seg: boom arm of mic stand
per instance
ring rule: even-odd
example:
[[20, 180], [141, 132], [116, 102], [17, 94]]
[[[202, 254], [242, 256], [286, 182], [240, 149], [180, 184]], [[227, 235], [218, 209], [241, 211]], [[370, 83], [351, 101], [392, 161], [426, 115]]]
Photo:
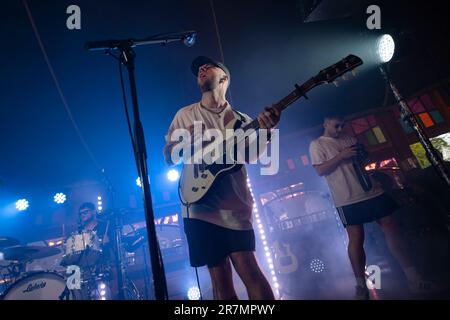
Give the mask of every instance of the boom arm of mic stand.
[[196, 31], [189, 31], [185, 32], [172, 34], [165, 34], [153, 36], [142, 39], [132, 39], [134, 38], [120, 40], [116, 39], [107, 40], [101, 41], [94, 41], [85, 43], [85, 49], [93, 51], [101, 51], [115, 49], [126, 48], [130, 48], [143, 45], [149, 45], [158, 44], [165, 45], [172, 42], [177, 42], [184, 41], [188, 39], [195, 39], [196, 35]]

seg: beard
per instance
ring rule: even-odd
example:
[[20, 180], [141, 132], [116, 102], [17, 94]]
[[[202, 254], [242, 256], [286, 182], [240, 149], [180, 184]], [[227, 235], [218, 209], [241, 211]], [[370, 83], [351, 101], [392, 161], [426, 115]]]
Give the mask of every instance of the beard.
[[92, 215], [90, 217], [85, 220], [82, 220], [81, 223], [83, 226], [83, 227], [90, 223], [91, 222], [96, 218], [94, 217], [96, 216]]
[[212, 91], [216, 88], [217, 88], [219, 84], [218, 82], [211, 79], [205, 79], [203, 83], [199, 83], [199, 86], [202, 93], [210, 91]]

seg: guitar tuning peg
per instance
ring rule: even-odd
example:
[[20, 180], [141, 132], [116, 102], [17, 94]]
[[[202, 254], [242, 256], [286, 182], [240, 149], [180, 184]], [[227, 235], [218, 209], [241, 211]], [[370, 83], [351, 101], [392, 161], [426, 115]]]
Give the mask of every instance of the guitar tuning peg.
[[356, 77], [358, 73], [359, 72], [355, 69], [352, 70], [352, 74], [355, 78]]
[[339, 87], [339, 84], [337, 80], [336, 80], [332, 82], [334, 83], [333, 84], [337, 87]]
[[348, 78], [347, 74], [343, 74], [345, 75], [342, 75], [342, 79], [345, 81], [349, 80], [348, 79]]

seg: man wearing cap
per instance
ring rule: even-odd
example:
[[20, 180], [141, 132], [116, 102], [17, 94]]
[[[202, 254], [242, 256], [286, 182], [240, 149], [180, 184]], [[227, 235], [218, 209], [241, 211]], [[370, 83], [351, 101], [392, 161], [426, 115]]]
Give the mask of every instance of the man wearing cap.
[[[238, 299], [232, 280], [232, 264], [245, 285], [250, 300], [262, 300], [275, 299], [272, 290], [267, 280], [259, 267], [254, 253], [255, 249], [255, 238], [252, 222], [253, 199], [247, 185], [247, 176], [245, 165], [239, 170], [224, 175], [217, 179], [207, 194], [199, 201], [187, 207], [183, 205], [183, 220], [189, 246], [190, 263], [194, 267], [207, 266], [211, 277], [214, 299], [227, 300]], [[169, 138], [174, 130], [184, 128], [193, 132], [194, 121], [201, 121], [204, 128], [224, 130], [230, 122], [239, 119], [245, 124], [252, 122], [250, 117], [233, 109], [226, 98], [226, 93], [230, 83], [230, 72], [224, 64], [204, 56], [199, 56], [192, 62], [191, 69], [197, 80], [202, 96], [200, 101], [180, 109], [176, 114], [168, 130], [167, 141], [164, 151], [166, 162], [170, 165], [174, 164], [170, 157], [172, 149], [178, 142], [172, 142]], [[280, 120], [280, 114], [275, 108], [268, 108], [257, 117], [261, 129], [273, 129]]]

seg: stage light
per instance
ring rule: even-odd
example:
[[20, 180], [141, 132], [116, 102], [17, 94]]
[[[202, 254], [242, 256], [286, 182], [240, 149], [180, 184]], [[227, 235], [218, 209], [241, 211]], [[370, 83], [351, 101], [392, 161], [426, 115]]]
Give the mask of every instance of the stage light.
[[98, 211], [102, 211], [103, 209], [103, 205], [102, 198], [103, 197], [99, 196], [96, 198], [98, 199], [97, 203], [97, 207]]
[[378, 39], [377, 46], [377, 50], [379, 58], [382, 63], [386, 63], [390, 61], [392, 58], [395, 52], [395, 42], [391, 35], [385, 34]]
[[16, 202], [15, 206], [18, 211], [22, 211], [26, 210], [29, 206], [29, 202], [25, 199], [21, 199]]
[[188, 289], [187, 296], [189, 300], [200, 300], [200, 291], [198, 287], [192, 287]]
[[63, 193], [56, 193], [54, 196], [54, 202], [58, 204], [63, 204], [66, 200], [66, 195]]
[[315, 273], [319, 273], [323, 272], [325, 268], [325, 264], [319, 259], [313, 259], [310, 264], [310, 269]]
[[99, 283], [97, 289], [98, 290], [96, 296], [96, 300], [107, 300], [107, 295], [106, 284], [104, 283]]
[[173, 169], [172, 169], [168, 171], [167, 176], [168, 180], [172, 182], [174, 182], [178, 180], [179, 178], [179, 172], [177, 170]]

